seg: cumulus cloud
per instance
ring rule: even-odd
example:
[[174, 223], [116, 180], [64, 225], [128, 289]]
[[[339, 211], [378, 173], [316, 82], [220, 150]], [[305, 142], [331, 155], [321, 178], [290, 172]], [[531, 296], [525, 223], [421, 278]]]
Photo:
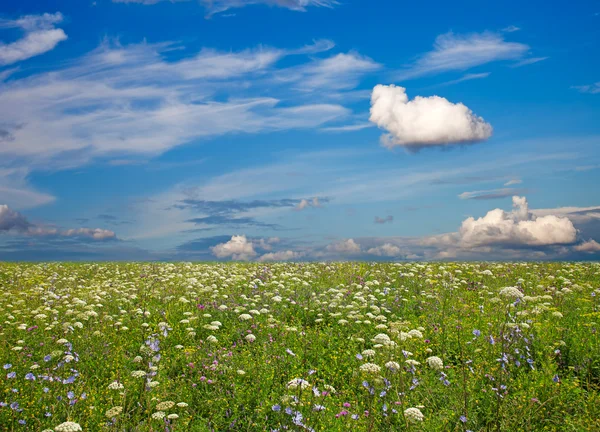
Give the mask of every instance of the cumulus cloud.
[[0, 232], [18, 234], [32, 236], [52, 236], [65, 237], [82, 238], [101, 241], [117, 239], [116, 235], [113, 231], [96, 228], [82, 228], [61, 230], [57, 228], [44, 226], [32, 223], [22, 214], [10, 208], [6, 205], [0, 205]]
[[257, 253], [254, 249], [252, 242], [247, 239], [245, 235], [234, 235], [228, 242], [219, 244], [210, 248], [212, 254], [218, 258], [229, 258], [240, 261], [246, 261], [256, 257]]
[[46, 14], [40, 15], [27, 15], [15, 20], [0, 20], [0, 29], [5, 28], [19, 28], [26, 32], [24, 36], [16, 41], [8, 44], [0, 43], [0, 66], [8, 65], [14, 63], [25, 60], [52, 50], [58, 43], [67, 39], [65, 32], [61, 29], [54, 28], [55, 24], [59, 23], [64, 19], [61, 13], [51, 14]]
[[599, 243], [592, 239], [589, 240], [581, 244], [577, 245], [572, 249], [576, 250], [574, 251], [591, 253], [600, 252], [600, 243]]
[[348, 239], [343, 241], [342, 241], [328, 245], [326, 248], [327, 251], [332, 253], [347, 254], [357, 254], [361, 252], [360, 246], [352, 239]]
[[392, 223], [394, 219], [392, 215], [388, 215], [387, 217], [383, 218], [378, 217], [376, 216], [375, 218], [374, 223], [379, 224], [381, 224]]
[[514, 60], [522, 58], [530, 48], [526, 44], [505, 41], [502, 34], [489, 32], [460, 35], [450, 32], [436, 37], [433, 50], [423, 55], [413, 64], [399, 73], [397, 78], [402, 80], [449, 71], [464, 70], [487, 63], [502, 60]]
[[384, 257], [398, 257], [401, 253], [401, 249], [397, 246], [390, 243], [385, 243], [385, 244], [372, 248], [368, 249], [367, 252], [369, 254]]
[[446, 99], [438, 96], [426, 97], [417, 96], [414, 100], [409, 101], [405, 88], [393, 85], [378, 85], [373, 89], [371, 101], [370, 121], [390, 133], [382, 136], [382, 144], [389, 148], [400, 146], [411, 150], [416, 150], [426, 147], [465, 143], [472, 143], [488, 139], [492, 134], [492, 126], [476, 115], [462, 103], [451, 103]]
[[301, 253], [289, 250], [281, 251], [269, 253], [263, 255], [257, 260], [262, 262], [265, 261], [287, 261], [300, 258], [304, 255]]
[[463, 221], [458, 233], [461, 246], [473, 247], [496, 244], [537, 246], [560, 245], [572, 244], [576, 241], [577, 231], [568, 218], [551, 215], [537, 217], [529, 211], [527, 200], [523, 197], [513, 196], [513, 209], [510, 213], [500, 209], [491, 210], [483, 217], [477, 219], [470, 217]]

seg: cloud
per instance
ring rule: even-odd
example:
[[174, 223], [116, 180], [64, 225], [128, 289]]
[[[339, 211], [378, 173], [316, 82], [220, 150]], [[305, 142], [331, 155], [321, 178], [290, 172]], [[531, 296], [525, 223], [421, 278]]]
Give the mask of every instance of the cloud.
[[328, 198], [323, 199], [322, 197], [320, 201], [318, 197], [314, 197], [310, 200], [306, 199], [302, 199], [296, 206], [294, 210], [301, 211], [307, 208], [318, 208], [322, 207], [322, 203], [330, 202]]
[[61, 230], [56, 228], [39, 225], [29, 222], [25, 216], [18, 212], [13, 210], [6, 205], [0, 205], [0, 233], [10, 233], [31, 236], [70, 237], [102, 241], [107, 240], [113, 240], [117, 238], [115, 233], [109, 230], [86, 228], [82, 228]]
[[[275, 65], [281, 58], [296, 54], [296, 50], [283, 50], [263, 47], [235, 52], [223, 52], [205, 49], [174, 61], [165, 57], [170, 51], [182, 48], [171, 44], [143, 44], [123, 46], [106, 41], [97, 49], [62, 68], [0, 83], [0, 116], [3, 125], [21, 125], [7, 131], [0, 146], [0, 166], [27, 166], [30, 170], [62, 169], [80, 166], [98, 157], [119, 157], [154, 156], [180, 145], [214, 136], [237, 133], [249, 134], [282, 130], [320, 127], [330, 121], [344, 119], [351, 111], [340, 104], [299, 102], [299, 93], [288, 86], [277, 87], [274, 83]], [[322, 49], [329, 45], [317, 41], [310, 47]], [[270, 94], [278, 93], [281, 98], [263, 96], [268, 85]], [[299, 52], [308, 52], [309, 47], [302, 47]]]
[[597, 82], [589, 85], [577, 86], [570, 87], [577, 90], [581, 93], [594, 94], [599, 94], [600, 92], [600, 82]]
[[376, 216], [374, 222], [376, 224], [381, 224], [392, 223], [394, 219], [395, 218], [391, 215], [386, 216], [388, 217], [382, 218]]
[[440, 86], [444, 86], [457, 84], [465, 81], [469, 81], [471, 80], [487, 78], [491, 73], [489, 72], [485, 72], [483, 73], [474, 73], [466, 74], [461, 77], [457, 79], [445, 82], [441, 84], [440, 85]]
[[492, 127], [481, 118], [477, 116], [467, 107], [461, 103], [454, 104], [439, 96], [425, 97], [418, 96], [409, 101], [405, 88], [392, 85], [377, 85], [373, 90], [371, 101], [371, 111], [370, 121], [390, 133], [382, 136], [382, 144], [389, 148], [400, 146], [412, 150], [417, 150], [426, 147], [465, 143], [472, 143], [488, 139], [492, 134]]
[[474, 247], [488, 245], [497, 245], [518, 246], [522, 245], [531, 246], [565, 245], [575, 243], [577, 236], [577, 231], [569, 219], [552, 214], [538, 217], [530, 212], [526, 198], [513, 196], [513, 209], [510, 213], [500, 209], [491, 210], [483, 217], [477, 219], [470, 217], [463, 221], [458, 233], [460, 244], [464, 247]]
[[369, 128], [374, 127], [374, 125], [366, 122], [361, 123], [348, 125], [328, 127], [320, 128], [321, 131], [328, 132], [352, 132]]
[[383, 245], [368, 249], [366, 253], [373, 255], [385, 257], [396, 257], [401, 255], [401, 249], [397, 246], [390, 243], [385, 243]]
[[483, 200], [498, 199], [507, 197], [522, 193], [524, 191], [520, 189], [507, 188], [503, 188], [503, 189], [483, 190], [467, 192], [464, 192], [459, 195], [459, 198], [465, 200]]
[[514, 25], [510, 25], [502, 29], [503, 32], [511, 33], [514, 32], [521, 30], [520, 28]]
[[317, 89], [321, 89], [327, 92], [334, 90], [348, 90], [356, 87], [362, 77], [369, 73], [379, 70], [382, 66], [369, 58], [354, 52], [347, 53], [349, 54], [342, 53], [323, 59], [316, 59], [307, 64], [282, 70], [277, 77], [281, 82], [292, 82], [299, 89], [306, 91], [313, 91]]
[[[290, 10], [304, 12], [307, 7], [321, 7], [332, 8], [340, 3], [335, 0], [200, 0], [200, 2], [205, 8], [207, 12], [207, 17], [235, 8], [242, 8], [251, 5], [262, 5], [285, 8]], [[169, 2], [173, 3], [187, 1], [191, 0], [113, 0], [114, 3], [130, 3], [146, 5], [153, 5], [162, 2]]]
[[397, 79], [403, 80], [455, 70], [466, 70], [473, 67], [500, 60], [513, 60], [522, 58], [530, 48], [526, 44], [505, 41], [503, 35], [491, 32], [477, 33], [466, 35], [457, 35], [450, 32], [436, 37], [433, 50], [421, 56], [416, 62], [397, 74]]
[[201, 3], [206, 7], [208, 16], [234, 8], [241, 8], [249, 5], [260, 4], [285, 8], [295, 11], [306, 11], [306, 7], [322, 7], [331, 8], [339, 4], [337, 1], [333, 0], [201, 0]]
[[535, 58], [530, 58], [522, 60], [510, 66], [510, 67], [515, 68], [516, 68], [540, 62], [545, 60], [549, 58], [550, 57], [533, 57]]
[[287, 261], [303, 257], [303, 254], [301, 253], [289, 250], [281, 251], [272, 253], [268, 253], [263, 255], [257, 260], [261, 262], [266, 261]]
[[505, 186], [509, 186], [523, 183], [521, 179], [512, 179], [508, 181], [503, 185]]
[[572, 249], [576, 250], [574, 251], [591, 253], [600, 252], [600, 243], [599, 243], [592, 239], [589, 240], [581, 244], [577, 245]]
[[361, 252], [360, 246], [352, 239], [348, 239], [343, 241], [342, 241], [328, 245], [326, 248], [327, 251], [332, 253], [347, 254], [357, 254]]
[[61, 13], [51, 14], [47, 14], [40, 15], [27, 15], [15, 20], [0, 20], [0, 29], [5, 28], [20, 28], [26, 33], [22, 38], [14, 42], [6, 44], [0, 42], [0, 66], [8, 65], [34, 57], [54, 49], [58, 43], [67, 39], [67, 36], [63, 30], [54, 28], [54, 25], [62, 22], [63, 18]]
[[257, 254], [252, 243], [248, 241], [245, 235], [234, 235], [228, 242], [219, 244], [210, 248], [211, 252], [218, 258], [229, 258], [240, 261], [246, 261], [254, 258]]

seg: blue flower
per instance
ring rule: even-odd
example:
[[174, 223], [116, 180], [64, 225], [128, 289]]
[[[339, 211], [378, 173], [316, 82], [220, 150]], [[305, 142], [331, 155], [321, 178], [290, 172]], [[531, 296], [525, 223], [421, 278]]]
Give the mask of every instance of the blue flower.
[[481, 331], [477, 329], [474, 329], [473, 331], [473, 335], [476, 335], [474, 336], [479, 337], [481, 335]]
[[52, 357], [50, 356], [52, 355], [47, 355], [42, 359], [46, 362], [50, 361]]
[[11, 368], [12, 366], [12, 364], [8, 364], [8, 363], [6, 364], [2, 367], [6, 370]]
[[11, 372], [7, 374], [7, 378], [9, 379], [16, 378], [16, 374], [15, 372]]
[[272, 408], [273, 411], [278, 412], [281, 410], [281, 406], [279, 405], [273, 405]]
[[25, 379], [30, 380], [36, 380], [36, 378], [34, 374], [30, 372], [25, 375]]
[[460, 417], [460, 421], [464, 423], [467, 423], [467, 417], [463, 415], [461, 416]]

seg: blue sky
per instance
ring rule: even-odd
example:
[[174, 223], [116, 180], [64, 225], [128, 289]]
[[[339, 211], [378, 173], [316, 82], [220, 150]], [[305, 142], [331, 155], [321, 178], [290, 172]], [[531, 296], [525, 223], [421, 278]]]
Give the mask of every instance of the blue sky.
[[0, 7], [0, 260], [269, 260], [598, 259], [600, 255], [600, 74], [600, 4], [590, 1], [567, 6], [558, 2], [506, 2], [485, 5], [480, 2], [403, 4], [395, 1], [324, 0], [56, 1], [4, 2]]

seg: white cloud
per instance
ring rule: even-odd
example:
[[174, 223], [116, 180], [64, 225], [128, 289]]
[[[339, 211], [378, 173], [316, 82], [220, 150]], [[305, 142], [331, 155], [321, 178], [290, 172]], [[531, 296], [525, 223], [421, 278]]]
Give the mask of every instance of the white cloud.
[[457, 79], [445, 82], [439, 85], [441, 86], [452, 85], [471, 80], [487, 78], [491, 73], [489, 72], [486, 72], [482, 73], [472, 73], [466, 74], [461, 77]]
[[374, 125], [370, 123], [366, 122], [360, 122], [362, 123], [348, 125], [340, 126], [325, 127], [320, 129], [321, 131], [328, 132], [352, 132], [362, 130], [368, 128], [374, 127]]
[[575, 251], [582, 252], [592, 253], [596, 252], [600, 252], [600, 243], [599, 243], [592, 239], [590, 239], [590, 240], [578, 245], [577, 245], [573, 248]]
[[[26, 160], [30, 169], [56, 169], [79, 166], [98, 156], [139, 155], [157, 155], [174, 147], [197, 139], [230, 133], [253, 133], [321, 126], [329, 121], [343, 119], [351, 112], [339, 104], [323, 103], [295, 103], [297, 94], [288, 88], [276, 90], [283, 95], [285, 106], [281, 106], [281, 99], [262, 96], [264, 86], [269, 85], [273, 93], [273, 68], [278, 59], [297, 52], [266, 48], [233, 52], [219, 52], [207, 49], [177, 61], [167, 61], [164, 53], [177, 47], [167, 44], [121, 46], [104, 43], [101, 47], [62, 69], [0, 83], [0, 116], [3, 124], [16, 125], [10, 132], [10, 140], [3, 140], [0, 149], [0, 166], [11, 158], [20, 161]], [[223, 98], [223, 94], [233, 94], [237, 97]], [[327, 46], [317, 41], [312, 47]]]
[[600, 206], [593, 206], [589, 207], [562, 207], [551, 209], [535, 209], [531, 210], [532, 214], [538, 217], [541, 217], [549, 215], [556, 215], [567, 218], [576, 223], [584, 223], [592, 221], [600, 221]]
[[371, 102], [371, 112], [370, 121], [390, 132], [382, 137], [382, 143], [389, 148], [400, 146], [410, 149], [418, 149], [430, 146], [437, 146], [460, 143], [471, 143], [488, 139], [492, 134], [492, 127], [481, 118], [477, 116], [467, 107], [461, 103], [454, 104], [439, 96], [425, 97], [418, 96], [409, 101], [405, 88], [393, 85], [377, 85], [373, 90]]
[[529, 211], [526, 197], [513, 196], [513, 209], [510, 213], [500, 209], [491, 210], [483, 217], [477, 219], [470, 217], [463, 221], [458, 233], [461, 246], [466, 247], [474, 247], [499, 244], [510, 245], [544, 246], [566, 244], [571, 244], [576, 241], [577, 231], [571, 221], [567, 218], [554, 215], [549, 215], [537, 217]]
[[62, 230], [54, 227], [50, 227], [31, 223], [25, 216], [18, 212], [11, 209], [8, 205], [2, 204], [0, 207], [0, 233], [8, 233], [32, 236], [53, 236], [68, 237], [85, 238], [100, 241], [117, 239], [116, 235], [113, 231], [96, 228], [97, 229], [87, 228], [82, 228]]
[[54, 28], [54, 25], [59, 23], [63, 20], [63, 16], [59, 13], [54, 14], [30, 15], [22, 17], [16, 20], [0, 20], [0, 28], [20, 28], [26, 32], [22, 38], [7, 44], [0, 42], [0, 66], [2, 66], [22, 61], [49, 51], [55, 48], [58, 43], [67, 39], [67, 36], [63, 30]]
[[305, 11], [307, 7], [325, 7], [330, 8], [340, 3], [335, 0], [201, 0], [201, 3], [205, 5], [210, 15], [222, 12], [232, 8], [241, 8], [249, 5], [260, 4], [285, 8], [296, 11]]
[[278, 76], [278, 79], [283, 82], [291, 82], [299, 89], [306, 91], [312, 91], [319, 89], [328, 92], [335, 90], [347, 90], [356, 87], [362, 77], [366, 74], [379, 70], [381, 65], [368, 58], [352, 52], [347, 54], [342, 53], [323, 59], [316, 59], [307, 64], [282, 70]]
[[510, 67], [515, 68], [516, 68], [536, 63], [543, 61], [549, 58], [550, 57], [534, 57], [532, 58], [528, 58], [520, 61], [510, 66]]
[[245, 261], [249, 260], [255, 257], [257, 254], [253, 246], [252, 242], [247, 239], [245, 235], [234, 235], [228, 242], [219, 244], [210, 248], [213, 255], [219, 258], [230, 258], [234, 260]]
[[600, 94], [600, 82], [597, 82], [589, 85], [577, 86], [572, 86], [572, 88], [576, 89], [580, 92], [582, 93], [595, 94]]
[[258, 260], [262, 262], [265, 261], [287, 261], [301, 258], [304, 254], [289, 250], [281, 251], [272, 253], [268, 253], [261, 256]]
[[[269, 6], [285, 8], [291, 10], [305, 12], [307, 7], [322, 7], [331, 8], [339, 4], [336, 0], [200, 0], [200, 3], [204, 5], [207, 11], [207, 17], [234, 8], [240, 8], [251, 5], [261, 4]], [[146, 5], [153, 5], [162, 2], [168, 1], [172, 3], [188, 1], [191, 0], [113, 0], [114, 3], [132, 3]]]
[[530, 48], [526, 44], [505, 41], [503, 35], [489, 32], [464, 35], [457, 35], [451, 32], [436, 37], [433, 50], [423, 55], [412, 66], [398, 74], [398, 79], [409, 79], [432, 74], [455, 70], [464, 70], [487, 63], [502, 60], [513, 60], [522, 58]]
[[313, 197], [313, 198], [309, 200], [305, 199], [301, 199], [301, 200], [297, 205], [294, 210], [300, 211], [310, 207], [314, 208], [318, 208], [322, 207], [322, 205], [318, 197]]
[[522, 180], [520, 179], [512, 179], [508, 181], [504, 184], [504, 186], [508, 186], [520, 184], [522, 183]]
[[361, 252], [360, 246], [352, 239], [349, 239], [342, 241], [328, 245], [326, 249], [328, 252], [344, 254], [356, 254]]
[[397, 246], [390, 243], [385, 243], [385, 244], [372, 248], [368, 249], [366, 253], [373, 255], [385, 257], [398, 257], [401, 253], [401, 249]]
[[504, 189], [483, 190], [464, 192], [458, 195], [460, 199], [467, 200], [482, 200], [497, 199], [512, 196], [520, 192], [519, 190], [510, 188], [502, 188]]

